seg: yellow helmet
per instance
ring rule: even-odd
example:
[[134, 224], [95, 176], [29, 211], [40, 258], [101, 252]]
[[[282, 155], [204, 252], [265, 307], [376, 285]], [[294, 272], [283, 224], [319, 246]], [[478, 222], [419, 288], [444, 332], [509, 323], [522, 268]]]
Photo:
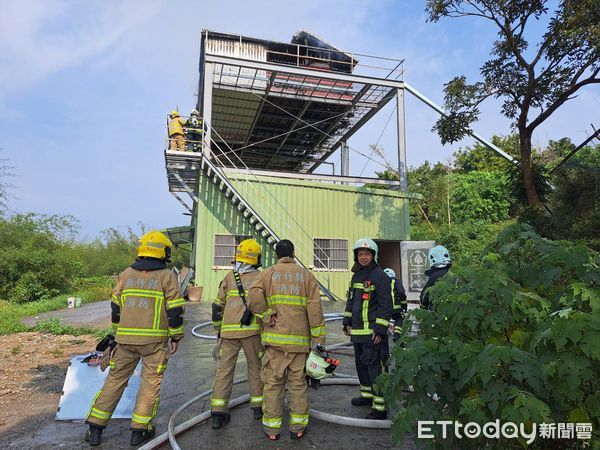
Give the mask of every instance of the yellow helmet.
[[256, 240], [252, 239], [246, 239], [239, 244], [237, 248], [235, 257], [236, 261], [241, 262], [247, 263], [253, 265], [258, 265], [260, 261], [260, 257], [262, 253], [261, 247]]
[[140, 237], [137, 252], [137, 257], [149, 257], [167, 261], [170, 258], [173, 245], [166, 235], [158, 231], [151, 231]]
[[178, 111], [172, 111], [170, 114], [171, 119], [172, 118], [181, 116], [180, 115]]

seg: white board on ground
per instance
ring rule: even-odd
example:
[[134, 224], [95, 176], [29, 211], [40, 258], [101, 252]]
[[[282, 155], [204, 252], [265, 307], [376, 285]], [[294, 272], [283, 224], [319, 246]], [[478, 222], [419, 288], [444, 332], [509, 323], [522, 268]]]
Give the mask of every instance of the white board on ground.
[[[55, 420], [81, 420], [86, 418], [95, 395], [102, 387], [109, 372], [108, 367], [103, 373], [98, 366], [89, 366], [81, 361], [89, 354], [73, 356], [70, 361], [63, 388]], [[141, 379], [141, 362], [136, 368], [111, 418], [131, 418]]]

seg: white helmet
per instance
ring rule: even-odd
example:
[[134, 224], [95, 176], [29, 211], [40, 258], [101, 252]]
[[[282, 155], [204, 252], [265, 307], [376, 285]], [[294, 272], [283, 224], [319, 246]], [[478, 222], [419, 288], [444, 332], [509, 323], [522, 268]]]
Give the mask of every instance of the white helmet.
[[339, 360], [330, 358], [328, 353], [322, 345], [317, 345], [309, 354], [305, 367], [307, 375], [314, 379], [319, 380], [330, 377], [339, 364]]
[[395, 278], [396, 276], [395, 271], [391, 268], [387, 268], [383, 271], [391, 278]]

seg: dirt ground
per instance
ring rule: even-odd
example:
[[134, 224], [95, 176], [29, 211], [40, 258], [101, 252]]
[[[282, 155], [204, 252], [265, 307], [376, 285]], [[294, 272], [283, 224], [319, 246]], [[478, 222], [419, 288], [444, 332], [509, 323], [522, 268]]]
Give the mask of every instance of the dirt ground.
[[[57, 449], [88, 448], [82, 439], [86, 426], [80, 423], [54, 421], [54, 417], [71, 354], [81, 354], [96, 347], [92, 337], [55, 336], [36, 333], [22, 333], [0, 337], [0, 449]], [[274, 443], [267, 441], [262, 432], [260, 422], [252, 419], [249, 407], [244, 405], [231, 411], [231, 422], [220, 430], [212, 430], [209, 423], [202, 423], [180, 436], [178, 442], [182, 449], [224, 448], [229, 449], [267, 449], [394, 448], [415, 449], [413, 443], [397, 448], [391, 444], [389, 430], [360, 429], [331, 424], [311, 418], [310, 431], [303, 441], [292, 442], [285, 430], [285, 418], [281, 441]], [[190, 333], [193, 325], [210, 320], [210, 304], [189, 304], [186, 310], [186, 335], [176, 355], [171, 358], [161, 390], [161, 403], [155, 424], [159, 433], [165, 432], [171, 415], [181, 404], [211, 387], [215, 364], [210, 355], [215, 342], [192, 337]], [[352, 407], [349, 403], [351, 397], [358, 394], [357, 388], [349, 386], [328, 386], [317, 391], [309, 390], [311, 407], [320, 411], [362, 418], [370, 409]], [[103, 443], [98, 449], [118, 449], [129, 448], [129, 420], [112, 420], [103, 435]], [[210, 407], [204, 399], [181, 414], [177, 423], [182, 423]], [[339, 322], [329, 322], [327, 326], [329, 344], [344, 341]], [[355, 375], [352, 357], [341, 357], [342, 361], [339, 371], [346, 374]], [[236, 370], [236, 378], [245, 378], [245, 359], [240, 356]], [[246, 393], [247, 385], [243, 384], [234, 387], [232, 398]], [[327, 312], [340, 311], [343, 305], [324, 305]], [[160, 448], [171, 448], [168, 444]]]

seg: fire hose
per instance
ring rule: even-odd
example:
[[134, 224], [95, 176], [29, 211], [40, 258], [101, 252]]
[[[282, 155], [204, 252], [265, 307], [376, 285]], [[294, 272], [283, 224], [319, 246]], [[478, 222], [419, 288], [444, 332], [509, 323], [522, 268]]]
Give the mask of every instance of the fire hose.
[[[210, 418], [211, 411], [205, 411], [175, 427], [175, 420], [183, 411], [196, 402], [212, 395], [212, 389], [203, 392], [180, 406], [171, 416], [168, 423], [168, 430], [137, 450], [152, 450], [157, 448], [168, 440], [174, 450], [182, 450], [177, 441], [176, 436], [185, 432], [194, 426]], [[313, 418], [331, 423], [362, 428], [389, 429], [391, 425], [391, 420], [377, 420], [363, 419], [327, 413], [310, 408], [309, 414]], [[336, 373], [333, 377], [321, 381], [321, 385], [360, 385], [358, 378], [349, 375]], [[192, 330], [192, 334], [196, 337], [207, 339], [216, 340], [216, 336], [200, 334], [197, 330], [212, 324], [212, 322], [206, 322], [195, 326]], [[246, 394], [229, 401], [229, 407], [233, 408], [249, 401], [250, 396]], [[325, 314], [325, 322], [342, 319], [342, 314], [337, 313]], [[327, 347], [328, 351], [342, 348], [351, 345], [348, 341]], [[247, 381], [247, 379], [237, 380], [232, 384], [236, 385]]]

